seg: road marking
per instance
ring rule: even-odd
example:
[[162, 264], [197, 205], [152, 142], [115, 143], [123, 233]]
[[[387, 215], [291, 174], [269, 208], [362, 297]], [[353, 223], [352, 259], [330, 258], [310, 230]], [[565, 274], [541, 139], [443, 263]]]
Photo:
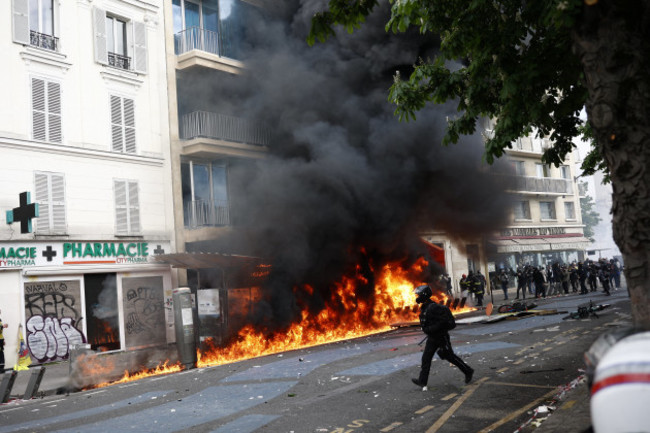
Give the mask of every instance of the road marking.
[[479, 380], [473, 384], [468, 386], [467, 391], [457, 400], [454, 403], [426, 432], [427, 433], [434, 433], [438, 431], [445, 423], [458, 409], [464, 402], [467, 399], [475, 392], [482, 383], [483, 383], [490, 379], [488, 377], [484, 377]]
[[557, 345], [562, 345], [566, 343], [566, 341], [558, 341], [554, 343]]
[[458, 395], [457, 393], [452, 393], [440, 399], [443, 401], [446, 401], [451, 399]]
[[525, 406], [511, 413], [505, 417], [492, 424], [484, 429], [481, 430], [477, 433], [485, 433], [489, 432], [506, 423], [511, 421], [523, 413], [524, 413], [541, 402], [550, 397], [557, 392], [555, 388], [539, 398]]
[[416, 411], [415, 410], [415, 414], [421, 415], [422, 414], [434, 408], [435, 406], [432, 405], [428, 405], [424, 407]]
[[99, 390], [94, 392], [90, 392], [85, 395], [93, 395], [101, 393], [106, 392], [105, 388], [104, 390]]
[[502, 373], [510, 369], [508, 368], [510, 367], [504, 367], [496, 371], [498, 373]]
[[0, 413], [3, 413], [16, 410], [21, 410], [25, 408], [23, 407], [16, 407], [14, 408], [4, 409], [0, 410]]
[[570, 401], [566, 401], [560, 408], [562, 410], [572, 409], [571, 408], [578, 402], [575, 400], [568, 400]]
[[496, 385], [507, 386], [526, 387], [537, 388], [550, 389], [554, 389], [557, 387], [553, 386], [545, 385], [523, 384], [515, 383], [501, 382], [497, 382], [491, 381], [486, 383], [488, 385]]
[[554, 349], [552, 348], [554, 347], [548, 347], [544, 349], [543, 348], [542, 352], [546, 352]]
[[588, 330], [581, 333], [584, 335], [586, 335], [592, 332], [591, 330]]
[[513, 365], [518, 365], [524, 362], [525, 362], [525, 358], [521, 358], [513, 362]]
[[403, 424], [404, 423], [398, 422], [394, 422], [388, 426], [378, 431], [382, 432], [386, 432], [390, 431], [399, 426]]
[[533, 353], [531, 353], [527, 356], [531, 357], [535, 357], [539, 356], [539, 353], [537, 352]]

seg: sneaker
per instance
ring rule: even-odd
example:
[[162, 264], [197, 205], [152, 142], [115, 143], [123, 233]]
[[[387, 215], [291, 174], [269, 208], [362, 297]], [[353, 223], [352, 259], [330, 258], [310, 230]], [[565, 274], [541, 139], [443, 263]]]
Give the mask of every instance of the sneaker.
[[422, 387], [426, 386], [426, 383], [423, 383], [418, 380], [420, 379], [413, 378], [411, 379], [414, 384], [420, 387]]
[[470, 370], [466, 373], [465, 374], [465, 384], [467, 384], [471, 382], [473, 376], [474, 370], [470, 368]]

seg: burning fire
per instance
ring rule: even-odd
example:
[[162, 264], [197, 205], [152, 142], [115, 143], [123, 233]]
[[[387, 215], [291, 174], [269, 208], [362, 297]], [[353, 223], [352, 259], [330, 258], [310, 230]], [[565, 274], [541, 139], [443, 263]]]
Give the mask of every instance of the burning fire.
[[[310, 316], [305, 305], [303, 309], [301, 322], [292, 324], [288, 330], [268, 336], [248, 325], [240, 330], [234, 342], [226, 347], [217, 347], [208, 340], [207, 347], [203, 352], [197, 351], [197, 367], [205, 367], [225, 364], [251, 358], [379, 333], [391, 329], [391, 325], [400, 322], [413, 322], [418, 320], [418, 309], [415, 305], [414, 288], [426, 282], [418, 281], [418, 275], [422, 275], [429, 263], [422, 257], [409, 268], [405, 268], [397, 263], [384, 265], [378, 272], [372, 269], [375, 275], [375, 290], [372, 300], [362, 300], [355, 295], [357, 287], [367, 286], [368, 281], [357, 268], [356, 275], [343, 277], [332, 291], [330, 301], [339, 308], [325, 308], [315, 316]], [[138, 380], [145, 377], [176, 372], [182, 370], [181, 364], [170, 365], [166, 362], [155, 369], [131, 374], [127, 370], [122, 378], [117, 381], [95, 385], [94, 388]], [[447, 303], [451, 300], [441, 292], [434, 289], [433, 299], [437, 302]], [[313, 293], [313, 288], [306, 285], [295, 289]], [[453, 313], [475, 310], [469, 306], [461, 309], [455, 309]], [[262, 270], [267, 275], [268, 269]]]
[[[343, 277], [333, 290], [331, 297], [332, 305], [337, 305], [343, 308], [325, 308], [316, 316], [310, 316], [306, 308], [303, 309], [301, 322], [292, 324], [288, 331], [269, 336], [255, 330], [250, 325], [241, 329], [235, 342], [226, 347], [211, 346], [203, 352], [199, 351], [197, 366], [204, 367], [224, 364], [250, 358], [379, 333], [391, 329], [391, 324], [398, 322], [412, 322], [418, 319], [417, 307], [414, 308], [414, 299], [413, 289], [424, 282], [414, 280], [414, 275], [420, 275], [429, 263], [423, 257], [408, 269], [405, 269], [397, 264], [386, 264], [379, 272], [375, 272], [375, 295], [371, 301], [363, 300], [355, 296], [356, 288], [369, 282], [359, 271], [356, 275]], [[433, 299], [437, 302], [447, 302], [448, 297], [441, 293], [434, 293]], [[305, 286], [297, 290], [305, 290], [309, 293], [314, 292], [311, 287]], [[464, 308], [453, 312], [470, 311], [474, 308]]]
[[127, 371], [124, 372], [124, 376], [120, 379], [116, 381], [100, 383], [92, 387], [94, 388], [100, 388], [112, 385], [124, 383], [138, 380], [146, 377], [172, 373], [181, 371], [183, 369], [181, 364], [177, 363], [172, 365], [168, 365], [168, 360], [166, 362], [158, 366], [154, 369], [147, 370], [131, 374]]

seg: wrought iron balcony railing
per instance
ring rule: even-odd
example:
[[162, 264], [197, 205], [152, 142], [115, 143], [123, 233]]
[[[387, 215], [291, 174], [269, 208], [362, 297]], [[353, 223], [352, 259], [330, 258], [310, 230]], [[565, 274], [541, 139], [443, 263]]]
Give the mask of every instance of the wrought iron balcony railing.
[[212, 227], [229, 225], [230, 221], [229, 205], [228, 201], [214, 200], [194, 200], [189, 202], [184, 202], [184, 213], [185, 227], [191, 229], [195, 229], [203, 227]]
[[179, 127], [180, 139], [191, 139], [200, 137], [225, 140], [227, 141], [266, 146], [270, 143], [271, 133], [269, 129], [258, 123], [245, 119], [222, 114], [202, 111], [195, 111], [182, 116]]
[[53, 51], [58, 51], [58, 38], [51, 35], [40, 33], [32, 30], [30, 33], [30, 44], [37, 47]]
[[131, 58], [129, 57], [110, 52], [108, 54], [108, 63], [110, 66], [126, 70], [130, 70], [131, 62]]

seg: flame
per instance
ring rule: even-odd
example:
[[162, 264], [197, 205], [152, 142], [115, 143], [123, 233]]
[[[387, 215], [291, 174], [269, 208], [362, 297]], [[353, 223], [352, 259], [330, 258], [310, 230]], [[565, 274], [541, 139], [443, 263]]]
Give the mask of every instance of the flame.
[[[340, 282], [334, 285], [329, 301], [331, 305], [338, 306], [325, 308], [313, 317], [304, 305], [300, 322], [292, 324], [289, 329], [269, 336], [250, 325], [245, 326], [239, 331], [235, 341], [225, 347], [219, 347], [209, 338], [205, 343], [203, 351], [197, 350], [197, 364], [199, 368], [230, 363], [246, 359], [370, 335], [387, 331], [395, 322], [414, 322], [418, 320], [418, 308], [414, 304], [414, 287], [427, 283], [418, 279], [429, 263], [422, 257], [407, 269], [399, 263], [385, 264], [377, 273], [373, 268], [375, 289], [374, 296], [368, 301], [356, 296], [357, 288], [367, 286], [369, 282], [358, 266], [354, 275], [342, 277]], [[135, 373], [124, 372], [122, 379], [91, 386], [97, 388], [138, 380], [146, 377], [177, 372], [183, 369], [180, 363], [169, 365], [167, 361], [154, 369]], [[452, 300], [441, 292], [434, 290], [433, 300], [440, 303], [448, 303]], [[314, 288], [307, 284], [293, 289], [313, 294]], [[267, 276], [271, 269], [260, 269], [255, 277]], [[107, 367], [93, 363], [88, 369], [98, 371]], [[470, 307], [453, 310], [454, 314], [475, 310]]]
[[130, 373], [125, 370], [124, 375], [121, 379], [114, 381], [101, 383], [93, 386], [92, 388], [100, 388], [113, 385], [139, 380], [147, 377], [160, 375], [173, 373], [181, 371], [183, 368], [181, 364], [177, 363], [172, 365], [168, 365], [169, 361], [165, 361], [164, 363], [157, 366], [156, 368], [142, 371], [135, 373]]
[[[375, 296], [370, 300], [364, 300], [355, 296], [357, 287], [362, 287], [368, 284], [368, 279], [358, 271], [353, 276], [344, 276], [331, 292], [330, 304], [339, 308], [327, 307], [314, 316], [310, 315], [307, 308], [303, 308], [300, 322], [292, 324], [288, 330], [268, 336], [249, 325], [240, 330], [234, 342], [225, 347], [218, 347], [208, 341], [207, 348], [197, 353], [197, 367], [205, 367], [219, 365], [271, 354], [380, 333], [391, 329], [391, 324], [401, 321], [410, 322], [418, 320], [418, 310], [414, 306], [414, 287], [426, 283], [413, 278], [422, 274], [429, 263], [422, 257], [407, 269], [396, 263], [384, 265], [379, 272], [375, 272]], [[434, 293], [434, 301], [447, 303], [450, 299], [442, 293]], [[306, 285], [295, 289], [313, 293], [313, 288]], [[474, 310], [468, 307], [454, 312]]]

